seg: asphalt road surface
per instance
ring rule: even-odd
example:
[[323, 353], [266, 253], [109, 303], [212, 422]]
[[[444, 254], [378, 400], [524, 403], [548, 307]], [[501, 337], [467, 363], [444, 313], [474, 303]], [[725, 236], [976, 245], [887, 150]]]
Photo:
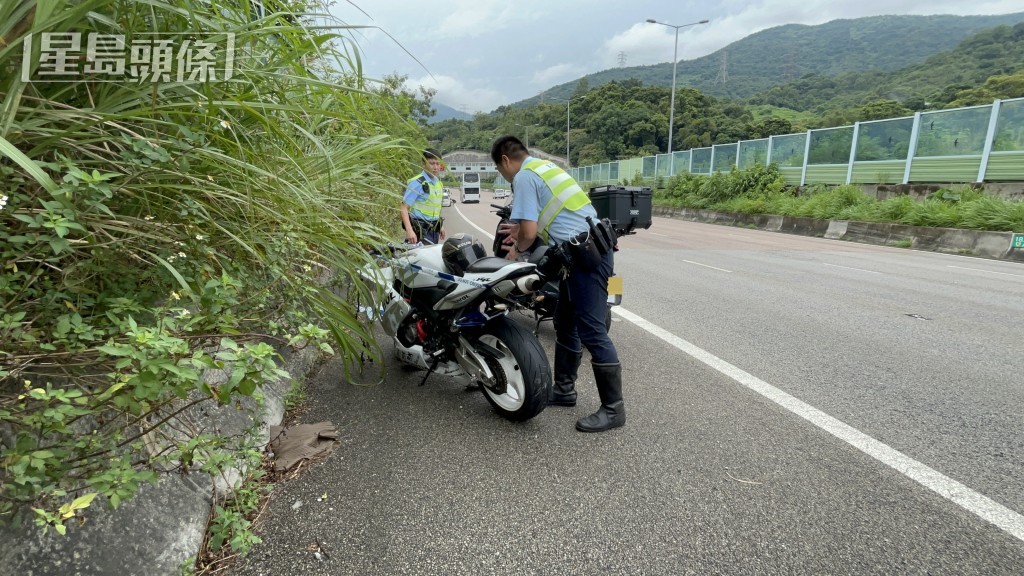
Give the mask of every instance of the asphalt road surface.
[[[260, 531], [263, 541], [233, 571], [239, 575], [374, 574], [568, 574], [843, 574], [1024, 575], [1024, 338], [1024, 265], [656, 218], [652, 228], [621, 240], [615, 271], [624, 278], [625, 296], [611, 329], [623, 364], [627, 425], [595, 436], [577, 433], [573, 422], [598, 407], [596, 388], [584, 361], [577, 408], [549, 408], [528, 423], [512, 424], [497, 417], [481, 394], [434, 375], [420, 388], [422, 373], [405, 371], [389, 361], [380, 385], [378, 366], [347, 379], [341, 364], [330, 361], [308, 384], [308, 407], [301, 421], [336, 423], [343, 439], [331, 456], [296, 479], [277, 486]], [[449, 229], [485, 237], [497, 223], [484, 192], [483, 204], [445, 209]], [[554, 335], [550, 323], [540, 327], [540, 339], [551, 357]]]

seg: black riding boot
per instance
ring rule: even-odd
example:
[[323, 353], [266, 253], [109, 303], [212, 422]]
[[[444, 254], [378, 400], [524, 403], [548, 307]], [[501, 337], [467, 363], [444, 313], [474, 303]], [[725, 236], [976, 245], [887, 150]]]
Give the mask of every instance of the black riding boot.
[[593, 414], [577, 421], [576, 426], [577, 430], [584, 432], [600, 432], [623, 426], [625, 422], [625, 412], [622, 394], [621, 371], [621, 364], [592, 364], [601, 404], [600, 408]]
[[575, 386], [578, 371], [582, 358], [582, 352], [574, 352], [556, 342], [554, 361], [554, 379], [551, 398], [548, 405], [572, 407], [576, 405], [577, 397]]

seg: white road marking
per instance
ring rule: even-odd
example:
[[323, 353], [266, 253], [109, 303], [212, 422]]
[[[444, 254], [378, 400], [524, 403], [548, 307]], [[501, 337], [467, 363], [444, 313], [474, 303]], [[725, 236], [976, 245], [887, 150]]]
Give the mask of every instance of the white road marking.
[[689, 263], [695, 265], [704, 267], [728, 273], [732, 273], [732, 271], [704, 264], [699, 263], [684, 259], [683, 262]]
[[844, 266], [826, 263], [824, 263], [825, 266], [829, 266], [839, 268], [863, 272], [875, 274], [880, 274], [880, 272], [862, 269]]
[[986, 273], [993, 274], [1004, 275], [1018, 277], [1024, 277], [1024, 275], [991, 271], [979, 269], [949, 265], [948, 267], [957, 269], [968, 270]]
[[456, 204], [453, 203], [451, 207], [454, 208], [459, 215], [464, 220], [472, 226], [488, 237], [489, 239], [494, 240], [494, 235], [489, 232], [478, 226], [461, 212]]
[[664, 234], [660, 234], [655, 232], [649, 232], [649, 234], [662, 237], [668, 238], [672, 238], [673, 237]]
[[1024, 541], [1024, 516], [952, 479], [775, 387], [767, 383], [619, 306], [612, 308], [613, 312], [696, 359], [841, 440], [984, 520], [1000, 528], [1019, 540]]

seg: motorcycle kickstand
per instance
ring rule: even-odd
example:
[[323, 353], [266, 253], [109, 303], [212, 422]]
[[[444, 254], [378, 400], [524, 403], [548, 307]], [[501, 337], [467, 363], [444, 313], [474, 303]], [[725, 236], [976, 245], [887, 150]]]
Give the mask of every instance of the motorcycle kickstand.
[[440, 361], [440, 357], [436, 357], [432, 362], [432, 363], [426, 374], [419, 384], [419, 386], [424, 386], [426, 382], [429, 377], [435, 370]]

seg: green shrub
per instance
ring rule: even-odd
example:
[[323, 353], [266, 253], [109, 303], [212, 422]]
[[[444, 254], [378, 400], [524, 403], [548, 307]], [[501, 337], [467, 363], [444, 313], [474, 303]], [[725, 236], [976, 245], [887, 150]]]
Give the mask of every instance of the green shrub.
[[1024, 231], [1024, 203], [1017, 201], [1012, 201], [991, 197], [983, 197], [967, 203], [963, 207], [963, 214], [962, 219], [964, 227], [972, 229], [999, 231]]
[[917, 203], [897, 221], [903, 224], [930, 227], [958, 227], [961, 222], [961, 211], [957, 205], [943, 200], [926, 199]]

